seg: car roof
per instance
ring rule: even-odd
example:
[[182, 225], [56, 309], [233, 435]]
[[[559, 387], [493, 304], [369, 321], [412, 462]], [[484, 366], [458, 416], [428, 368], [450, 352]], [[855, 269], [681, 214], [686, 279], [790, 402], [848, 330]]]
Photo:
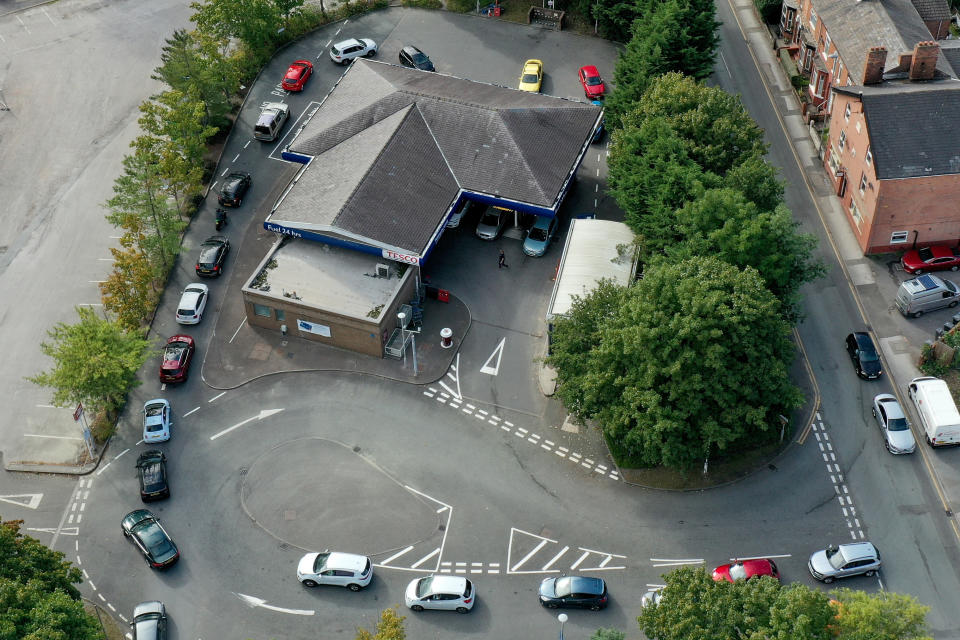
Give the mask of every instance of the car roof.
[[451, 576], [432, 576], [431, 588], [432, 592], [436, 593], [440, 592], [445, 593], [451, 593], [462, 594], [466, 588], [467, 580], [465, 577]]
[[867, 347], [874, 348], [873, 342], [869, 334], [865, 332], [855, 332], [852, 334], [859, 347], [863, 348]]
[[157, 601], [147, 601], [149, 602], [144, 602], [137, 605], [134, 610], [134, 617], [145, 614], [152, 613], [162, 613], [164, 608], [163, 602]]
[[148, 450], [143, 452], [139, 455], [137, 465], [145, 464], [150, 464], [161, 461], [164, 457], [164, 454], [159, 450], [153, 449], [155, 450]]
[[839, 545], [839, 551], [845, 560], [848, 561], [859, 559], [877, 557], [877, 551], [874, 545], [869, 542], [858, 542], [856, 543], [848, 543]]
[[405, 52], [409, 54], [414, 54], [418, 53], [422, 54], [423, 52], [416, 47], [412, 45], [406, 45], [401, 49]]
[[363, 570], [366, 566], [367, 558], [364, 556], [348, 553], [338, 552], [330, 552], [326, 560], [325, 567], [328, 569], [337, 569], [357, 571]]
[[195, 304], [200, 296], [204, 292], [193, 290], [186, 290], [181, 294], [180, 304], [191, 303]]
[[595, 65], [588, 65], [581, 67], [582, 72], [583, 71], [588, 75], [594, 75], [599, 76], [599, 71]]
[[590, 593], [599, 595], [603, 592], [604, 584], [601, 578], [582, 576], [566, 576], [570, 581], [571, 592], [578, 593]]
[[338, 49], [342, 49], [348, 46], [361, 45], [365, 44], [356, 38], [351, 38], [335, 43], [333, 46]]
[[892, 394], [880, 394], [875, 397], [875, 402], [886, 405], [885, 410], [888, 418], [893, 419], [900, 418], [904, 418], [905, 416], [898, 400]]

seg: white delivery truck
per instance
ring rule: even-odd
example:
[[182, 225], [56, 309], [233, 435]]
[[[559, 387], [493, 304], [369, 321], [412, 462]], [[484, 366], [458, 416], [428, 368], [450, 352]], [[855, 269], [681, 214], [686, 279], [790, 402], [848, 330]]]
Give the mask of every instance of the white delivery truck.
[[916, 408], [928, 443], [932, 446], [960, 445], [960, 413], [957, 409], [946, 382], [940, 379], [932, 377], [920, 377], [912, 380], [908, 387], [908, 393]]

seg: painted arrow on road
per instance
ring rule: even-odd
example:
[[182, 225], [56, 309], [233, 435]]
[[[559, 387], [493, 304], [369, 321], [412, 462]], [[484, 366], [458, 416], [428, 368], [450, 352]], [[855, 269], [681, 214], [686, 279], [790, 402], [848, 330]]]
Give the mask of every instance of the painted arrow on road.
[[259, 414], [249, 418], [226, 429], [210, 437], [211, 441], [216, 439], [238, 428], [255, 420], [262, 420], [284, 410], [283, 408], [279, 409], [261, 410]]
[[31, 509], [36, 509], [39, 505], [44, 494], [40, 493], [38, 494], [20, 494], [4, 495], [0, 496], [0, 501]]
[[315, 615], [315, 611], [311, 610], [289, 609], [266, 604], [267, 600], [239, 593], [233, 593], [239, 598], [248, 606], [252, 608], [262, 608], [278, 612], [292, 614], [296, 615], [311, 616]]

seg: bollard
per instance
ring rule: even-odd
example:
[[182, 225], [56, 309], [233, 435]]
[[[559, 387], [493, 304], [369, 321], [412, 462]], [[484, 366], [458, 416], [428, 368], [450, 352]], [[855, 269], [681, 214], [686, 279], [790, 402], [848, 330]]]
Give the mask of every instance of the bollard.
[[446, 349], [453, 347], [452, 336], [452, 330], [449, 328], [444, 328], [440, 330], [441, 342], [441, 347]]

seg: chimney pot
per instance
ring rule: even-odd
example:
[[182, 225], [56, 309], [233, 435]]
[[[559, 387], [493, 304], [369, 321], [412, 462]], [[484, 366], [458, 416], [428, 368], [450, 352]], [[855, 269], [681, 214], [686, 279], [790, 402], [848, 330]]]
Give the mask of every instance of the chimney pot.
[[862, 81], [864, 85], [879, 84], [883, 79], [884, 67], [886, 62], [887, 50], [881, 46], [871, 47], [868, 51], [865, 64]]

